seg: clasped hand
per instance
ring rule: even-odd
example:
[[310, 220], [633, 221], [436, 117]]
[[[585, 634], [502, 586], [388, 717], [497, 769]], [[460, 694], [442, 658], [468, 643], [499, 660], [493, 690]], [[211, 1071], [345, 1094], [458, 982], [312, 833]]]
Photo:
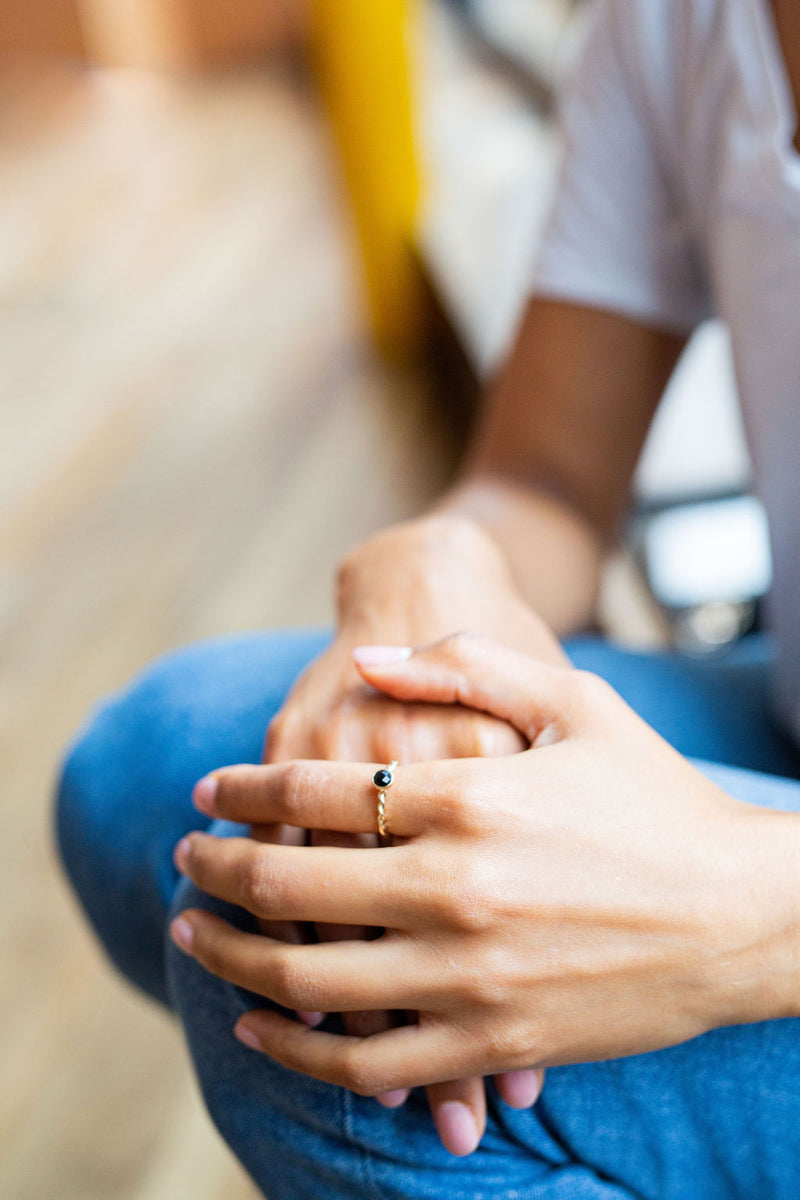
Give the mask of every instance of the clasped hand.
[[[452, 760], [401, 766], [386, 809], [394, 845], [373, 849], [274, 845], [193, 833], [176, 849], [176, 863], [201, 890], [268, 920], [367, 925], [382, 931], [374, 940], [295, 945], [240, 931], [214, 915], [190, 909], [173, 924], [173, 938], [209, 971], [290, 1010], [346, 1013], [377, 1008], [417, 1014], [417, 1021], [362, 1038], [310, 1028], [273, 1010], [247, 1013], [236, 1026], [240, 1039], [294, 1070], [366, 1095], [498, 1072], [618, 1057], [679, 1043], [718, 1025], [759, 1018], [752, 947], [766, 936], [756, 911], [734, 901], [755, 887], [754, 848], [773, 835], [769, 815], [730, 799], [666, 744], [603, 682], [586, 673], [549, 666], [475, 635], [457, 635], [400, 661], [360, 667], [366, 681], [396, 700], [462, 706], [498, 717], [516, 729], [531, 749], [508, 757]], [[377, 813], [371, 775], [378, 765], [307, 761], [220, 770], [199, 785], [195, 796], [206, 814], [245, 823], [374, 834]]]

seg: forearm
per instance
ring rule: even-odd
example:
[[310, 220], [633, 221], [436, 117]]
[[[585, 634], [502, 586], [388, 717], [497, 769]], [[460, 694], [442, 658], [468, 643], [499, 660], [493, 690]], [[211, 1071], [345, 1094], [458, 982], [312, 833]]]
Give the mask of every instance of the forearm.
[[488, 393], [462, 479], [436, 509], [476, 520], [502, 550], [524, 599], [561, 636], [585, 626], [593, 618], [603, 553], [627, 507], [630, 483], [654, 409], [683, 344], [682, 340], [610, 313], [535, 298], [529, 306], [509, 358]]
[[[603, 550], [626, 507], [630, 482], [655, 407], [684, 341], [609, 312], [538, 299], [530, 304], [508, 363], [490, 390], [462, 479], [426, 516], [370, 540], [346, 559], [340, 596], [350, 599], [361, 589], [364, 605], [379, 597], [385, 616], [416, 586], [422, 603], [427, 603], [427, 593], [455, 591], [463, 602], [465, 588], [481, 584], [480, 570], [496, 571], [483, 540], [502, 558], [509, 581], [523, 603], [560, 637], [590, 623], [595, 607]], [[458, 599], [452, 604], [453, 622], [443, 632], [460, 626]]]

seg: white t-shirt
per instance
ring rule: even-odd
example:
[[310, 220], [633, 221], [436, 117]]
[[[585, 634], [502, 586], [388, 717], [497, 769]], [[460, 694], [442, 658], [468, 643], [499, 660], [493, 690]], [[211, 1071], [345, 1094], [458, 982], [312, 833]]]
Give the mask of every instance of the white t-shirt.
[[726, 321], [730, 329], [743, 416], [755, 468], [755, 485], [769, 513], [776, 576], [769, 609], [778, 647], [777, 700], [795, 735], [800, 739], [800, 155], [793, 146], [798, 120], [770, 0], [598, 0], [564, 102], [565, 159], [556, 205], [543, 243], [536, 276], [536, 293], [620, 312], [652, 325], [685, 332], [713, 313]]

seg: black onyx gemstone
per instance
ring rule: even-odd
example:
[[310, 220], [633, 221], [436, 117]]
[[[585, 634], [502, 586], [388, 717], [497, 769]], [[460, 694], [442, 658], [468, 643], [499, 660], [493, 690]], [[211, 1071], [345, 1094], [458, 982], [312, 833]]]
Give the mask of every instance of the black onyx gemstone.
[[376, 787], [383, 790], [391, 786], [393, 779], [392, 773], [388, 769], [384, 768], [377, 771], [374, 776], [373, 781]]

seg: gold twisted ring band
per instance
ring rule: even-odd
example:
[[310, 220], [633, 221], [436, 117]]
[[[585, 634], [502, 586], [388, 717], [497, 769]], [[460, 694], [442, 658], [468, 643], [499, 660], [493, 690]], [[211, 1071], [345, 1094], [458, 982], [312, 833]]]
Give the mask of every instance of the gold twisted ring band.
[[398, 761], [393, 761], [387, 767], [381, 768], [373, 775], [373, 785], [378, 789], [377, 820], [378, 832], [383, 839], [390, 837], [386, 822], [386, 804], [387, 792], [394, 782], [394, 772], [398, 765]]

